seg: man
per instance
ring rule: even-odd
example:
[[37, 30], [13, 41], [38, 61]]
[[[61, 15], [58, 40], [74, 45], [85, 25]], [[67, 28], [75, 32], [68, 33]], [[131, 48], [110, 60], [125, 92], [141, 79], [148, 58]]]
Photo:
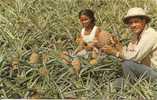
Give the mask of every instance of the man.
[[157, 80], [157, 71], [154, 70], [157, 70], [157, 32], [152, 28], [148, 26], [148, 22], [149, 23], [151, 19], [145, 12], [142, 8], [134, 7], [129, 10], [126, 16], [124, 16], [123, 21], [124, 23], [128, 25], [128, 27], [133, 34], [134, 36], [133, 42], [132, 40], [127, 47], [125, 46], [120, 52], [116, 52], [113, 48], [109, 47], [102, 48], [106, 53], [115, 55], [118, 57], [120, 57], [125, 60], [124, 61], [123, 60], [122, 65], [124, 76], [129, 78], [131, 82], [132, 81], [133, 81], [137, 78], [143, 77], [144, 78], [148, 80], [150, 79], [153, 81]]

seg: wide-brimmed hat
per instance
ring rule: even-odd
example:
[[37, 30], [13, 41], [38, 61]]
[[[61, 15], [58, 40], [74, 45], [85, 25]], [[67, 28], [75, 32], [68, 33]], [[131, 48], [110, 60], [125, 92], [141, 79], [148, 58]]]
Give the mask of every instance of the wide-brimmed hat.
[[126, 25], [127, 24], [129, 19], [133, 17], [141, 17], [145, 18], [147, 23], [149, 23], [151, 19], [148, 15], [147, 16], [145, 12], [142, 8], [136, 7], [129, 9], [127, 15], [123, 17], [123, 21]]

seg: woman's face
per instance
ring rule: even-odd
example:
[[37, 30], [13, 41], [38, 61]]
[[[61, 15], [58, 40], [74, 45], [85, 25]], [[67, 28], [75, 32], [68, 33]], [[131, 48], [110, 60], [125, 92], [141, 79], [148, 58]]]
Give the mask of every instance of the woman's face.
[[81, 23], [83, 27], [87, 28], [88, 27], [92, 24], [91, 21], [91, 20], [88, 16], [84, 15], [81, 15], [80, 18], [80, 23]]

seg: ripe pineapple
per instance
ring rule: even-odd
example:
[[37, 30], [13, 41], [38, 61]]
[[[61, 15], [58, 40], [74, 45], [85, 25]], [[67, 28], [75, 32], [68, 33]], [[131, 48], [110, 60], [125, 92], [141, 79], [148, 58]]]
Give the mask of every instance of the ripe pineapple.
[[40, 99], [40, 94], [36, 92], [32, 94], [31, 97], [28, 98], [34, 100]]
[[39, 70], [40, 75], [43, 76], [47, 76], [48, 74], [48, 69], [45, 67], [41, 67]]
[[13, 70], [18, 69], [19, 60], [19, 56], [18, 58], [17, 56], [12, 58], [12, 63], [11, 61], [12, 68]]
[[43, 53], [42, 56], [43, 63], [47, 63], [48, 61], [48, 53]]
[[32, 64], [37, 64], [39, 61], [39, 55], [33, 48], [32, 53], [29, 59], [29, 63]]
[[93, 65], [97, 64], [97, 59], [92, 59], [91, 61], [90, 59], [90, 64]]
[[64, 64], [70, 64], [69, 58], [68, 55], [69, 55], [67, 51], [64, 51], [60, 53], [59, 56], [62, 60]]
[[76, 74], [77, 75], [79, 75], [80, 69], [81, 63], [80, 65], [80, 60], [76, 59], [78, 60], [71, 61], [73, 62], [71, 63]]

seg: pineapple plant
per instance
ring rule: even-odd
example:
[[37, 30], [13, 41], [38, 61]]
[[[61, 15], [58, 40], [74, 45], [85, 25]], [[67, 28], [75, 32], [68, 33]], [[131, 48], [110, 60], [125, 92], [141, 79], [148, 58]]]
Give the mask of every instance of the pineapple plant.
[[[22, 98], [26, 99], [28, 98], [35, 99], [39, 98], [48, 99], [66, 99], [66, 97], [72, 98], [83, 99], [81, 98], [90, 99], [100, 99], [113, 100], [117, 96], [121, 96], [130, 100], [137, 99], [135, 98], [141, 97], [145, 99], [152, 100], [157, 98], [156, 95], [157, 93], [155, 84], [148, 82], [142, 81], [142, 79], [138, 81], [133, 85], [129, 84], [125, 79], [124, 88], [117, 92], [112, 85], [112, 83], [119, 75], [121, 69], [119, 60], [109, 56], [100, 61], [94, 58], [90, 63], [90, 59], [85, 59], [81, 58], [75, 62], [71, 62], [71, 58], [66, 58], [66, 54], [58, 55], [58, 52], [68, 51], [69, 50], [73, 51], [77, 47], [76, 42], [80, 41], [75, 39], [80, 35], [81, 26], [79, 22], [78, 16], [78, 12], [82, 9], [89, 8], [93, 10], [96, 15], [97, 22], [96, 24], [101, 26], [104, 30], [114, 34], [119, 38], [124, 45], [128, 43], [130, 35], [128, 30], [125, 29], [126, 26], [122, 23], [122, 18], [125, 14], [129, 8], [136, 6], [141, 7], [148, 11], [149, 15], [153, 18], [150, 24], [152, 27], [156, 28], [156, 18], [157, 14], [156, 3], [154, 0], [0, 0], [0, 47], [0, 99], [18, 99]], [[11, 57], [12, 54], [18, 54], [18, 56]], [[62, 61], [62, 57], [69, 60]], [[48, 52], [43, 50], [43, 48], [49, 51]], [[33, 49], [35, 44], [37, 48]], [[13, 70], [10, 69], [10, 65], [11, 67]]]

